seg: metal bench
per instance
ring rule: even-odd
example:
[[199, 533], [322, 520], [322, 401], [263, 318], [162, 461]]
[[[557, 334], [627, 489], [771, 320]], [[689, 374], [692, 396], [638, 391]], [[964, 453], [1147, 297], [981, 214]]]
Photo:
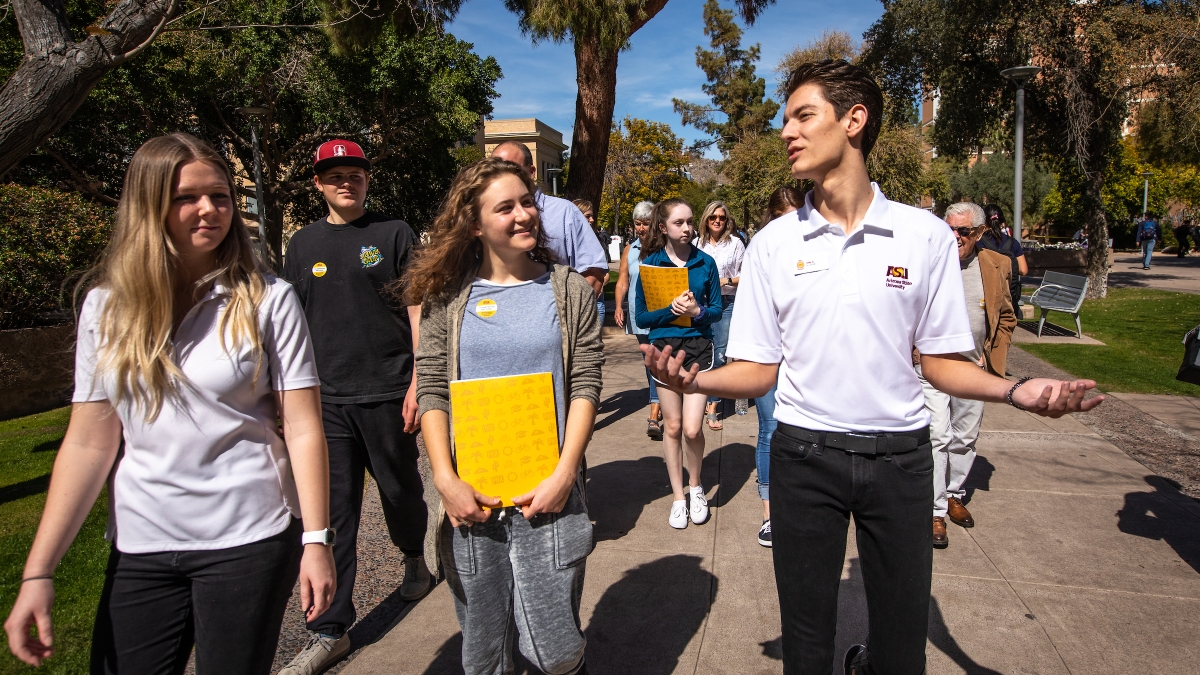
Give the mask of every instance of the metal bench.
[[1087, 277], [1048, 271], [1044, 276], [1041, 284], [1031, 295], [1022, 297], [1023, 302], [1040, 308], [1037, 335], [1040, 339], [1048, 312], [1053, 311], [1068, 313], [1073, 316], [1076, 324], [1078, 338], [1082, 338], [1082, 332], [1079, 311], [1087, 291], [1088, 281]]

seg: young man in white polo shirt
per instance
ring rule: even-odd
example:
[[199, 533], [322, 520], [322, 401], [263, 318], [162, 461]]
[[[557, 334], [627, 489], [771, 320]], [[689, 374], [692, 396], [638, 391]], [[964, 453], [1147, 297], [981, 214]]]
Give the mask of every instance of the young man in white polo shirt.
[[883, 102], [879, 87], [866, 71], [839, 60], [800, 65], [790, 76], [783, 133], [793, 177], [815, 182], [803, 208], [773, 221], [752, 240], [744, 263], [726, 356], [737, 361], [709, 372], [682, 371], [682, 358], [645, 346], [647, 366], [673, 389], [739, 399], [762, 396], [778, 381], [775, 414], [779, 424], [771, 446], [771, 491], [774, 563], [781, 610], [785, 674], [828, 674], [833, 660], [837, 599], [849, 519], [853, 514], [868, 604], [870, 650], [858, 644], [845, 656], [845, 672], [860, 675], [918, 675], [924, 671], [932, 560], [931, 525], [932, 455], [922, 389], [911, 363], [912, 347], [920, 349], [924, 376], [940, 390], [956, 397], [1005, 402], [1051, 417], [1094, 407], [1102, 398], [1082, 399], [1095, 382], [1009, 381], [989, 374], [957, 354], [973, 348], [954, 236], [944, 222], [925, 211], [888, 201], [868, 177], [864, 161], [879, 133]]

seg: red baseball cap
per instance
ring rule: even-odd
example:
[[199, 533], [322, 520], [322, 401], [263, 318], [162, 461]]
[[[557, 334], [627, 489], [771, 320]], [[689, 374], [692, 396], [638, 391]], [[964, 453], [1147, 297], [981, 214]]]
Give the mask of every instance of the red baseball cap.
[[351, 141], [340, 139], [334, 139], [321, 144], [314, 155], [314, 171], [318, 174], [330, 168], [338, 166], [354, 166], [370, 170], [371, 164], [358, 144]]

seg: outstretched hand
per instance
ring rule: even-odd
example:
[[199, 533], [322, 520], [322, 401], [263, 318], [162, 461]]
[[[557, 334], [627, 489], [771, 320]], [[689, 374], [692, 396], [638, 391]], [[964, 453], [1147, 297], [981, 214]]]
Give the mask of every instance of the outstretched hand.
[[1085, 393], [1096, 386], [1095, 381], [1089, 380], [1061, 381], [1045, 378], [1035, 378], [1018, 387], [1012, 396], [1013, 401], [1030, 412], [1044, 417], [1057, 418], [1070, 413], [1087, 411], [1101, 404], [1107, 398], [1103, 395], [1084, 400]]
[[644, 355], [645, 366], [658, 381], [673, 391], [685, 394], [697, 392], [696, 378], [699, 372], [699, 364], [693, 364], [690, 369], [684, 369], [683, 365], [687, 355], [681, 351], [673, 356], [673, 348], [669, 345], [661, 350], [651, 344], [639, 346]]

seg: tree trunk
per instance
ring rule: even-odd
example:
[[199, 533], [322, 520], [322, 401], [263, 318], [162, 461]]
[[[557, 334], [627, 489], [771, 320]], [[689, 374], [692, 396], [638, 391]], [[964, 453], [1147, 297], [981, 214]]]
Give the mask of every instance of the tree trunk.
[[618, 52], [614, 50], [611, 54], [603, 55], [597, 42], [592, 40], [575, 40], [578, 90], [571, 151], [570, 170], [564, 192], [571, 199], [581, 198], [600, 205], [614, 109]]
[[1091, 162], [1089, 174], [1085, 178], [1085, 191], [1081, 200], [1088, 243], [1087, 262], [1086, 270], [1088, 281], [1087, 298], [1105, 298], [1107, 293], [1108, 261], [1109, 255], [1107, 222], [1102, 200], [1102, 190], [1105, 177], [1107, 152], [1092, 155], [1101, 159]]
[[68, 121], [105, 73], [142, 50], [155, 36], [168, 15], [177, 12], [176, 0], [122, 0], [101, 24], [104, 35], [94, 35], [81, 42], [73, 41], [62, 0], [12, 0], [11, 8], [17, 19], [25, 49], [24, 58], [0, 91], [0, 175], [5, 174]]

